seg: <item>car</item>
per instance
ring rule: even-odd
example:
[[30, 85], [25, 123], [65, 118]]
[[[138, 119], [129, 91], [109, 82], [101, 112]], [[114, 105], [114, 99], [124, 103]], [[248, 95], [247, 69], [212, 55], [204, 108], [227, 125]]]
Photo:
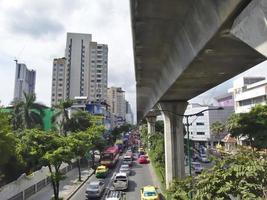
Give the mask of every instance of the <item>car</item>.
[[103, 181], [94, 181], [89, 183], [86, 189], [86, 198], [88, 199], [99, 198], [103, 195], [105, 187], [105, 185]]
[[159, 193], [157, 192], [157, 188], [154, 186], [149, 185], [144, 187], [142, 187], [140, 193], [141, 191], [141, 200], [160, 200]]
[[206, 163], [210, 162], [206, 154], [200, 154], [199, 160], [202, 162]]
[[145, 164], [149, 163], [149, 161], [147, 157], [148, 156], [142, 155], [138, 158], [138, 163], [141, 164]]
[[200, 174], [203, 170], [203, 168], [199, 162], [192, 162], [191, 164], [192, 168], [195, 172], [196, 174]]
[[114, 177], [112, 181], [112, 184], [115, 190], [126, 190], [128, 189], [128, 185], [129, 181], [128, 177], [126, 173], [117, 173]]
[[123, 157], [122, 164], [127, 164], [131, 167], [132, 166], [132, 162], [133, 160], [131, 156], [127, 156], [127, 155]]
[[119, 170], [119, 172], [125, 173], [129, 176], [131, 174], [131, 170], [128, 164], [125, 164], [121, 165], [121, 166]]
[[95, 174], [96, 174], [96, 178], [105, 178], [107, 175], [109, 171], [109, 168], [103, 165], [101, 165], [97, 167]]
[[105, 200], [126, 200], [126, 193], [121, 191], [109, 190], [106, 195], [105, 198]]

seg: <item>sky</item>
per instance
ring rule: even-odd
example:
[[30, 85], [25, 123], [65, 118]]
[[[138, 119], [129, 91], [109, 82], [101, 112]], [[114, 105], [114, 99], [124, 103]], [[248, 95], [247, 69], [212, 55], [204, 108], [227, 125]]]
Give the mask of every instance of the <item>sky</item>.
[[36, 69], [36, 89], [37, 101], [50, 106], [52, 77], [52, 66], [53, 58], [62, 57], [64, 56], [67, 32], [88, 33], [92, 34], [92, 39], [98, 43], [107, 44], [109, 49], [108, 60], [108, 86], [122, 87], [126, 92], [126, 98], [130, 103], [135, 112], [135, 85], [132, 44], [129, 1], [125, 0], [24, 0], [0, 0], [0, 25], [1, 29], [0, 34], [0, 95], [1, 105], [8, 105], [13, 98], [14, 85], [15, 79], [15, 57], [20, 62], [25, 63], [29, 69]]
[[[64, 55], [66, 40], [66, 33], [71, 32], [88, 33], [92, 34], [93, 40], [99, 43], [108, 44], [109, 52], [108, 59], [108, 86], [122, 87], [126, 92], [126, 99], [130, 102], [134, 112], [136, 111], [135, 83], [132, 41], [129, 4], [129, 0], [24, 0], [0, 0], [0, 72], [0, 97], [1, 105], [8, 105], [11, 101], [13, 97], [15, 70], [15, 57], [20, 62], [25, 63], [29, 69], [33, 69], [37, 71], [36, 86], [37, 101], [50, 106], [52, 71], [52, 66], [53, 58], [63, 57]], [[210, 104], [216, 96], [226, 92], [232, 85], [233, 78], [190, 101], [202, 104]], [[239, 77], [244, 75], [263, 76], [267, 76], [267, 63], [265, 62], [243, 73]]]

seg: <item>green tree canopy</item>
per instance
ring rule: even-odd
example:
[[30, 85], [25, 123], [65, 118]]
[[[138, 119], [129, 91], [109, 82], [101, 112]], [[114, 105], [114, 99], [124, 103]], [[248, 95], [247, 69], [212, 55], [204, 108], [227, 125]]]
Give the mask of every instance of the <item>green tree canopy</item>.
[[7, 163], [9, 159], [11, 156], [15, 155], [15, 150], [14, 150], [16, 145], [17, 139], [12, 131], [10, 124], [10, 116], [8, 113], [4, 113], [0, 112], [0, 156], [0, 166], [2, 166]]
[[34, 166], [36, 166], [36, 164], [40, 164], [42, 166], [48, 166], [51, 176], [51, 180], [54, 192], [54, 198], [57, 200], [59, 199], [59, 183], [64, 177], [60, 171], [60, 167], [63, 162], [70, 162], [71, 158], [73, 158], [73, 153], [71, 148], [68, 144], [67, 138], [57, 134], [53, 132], [45, 132], [34, 129], [26, 130], [21, 136], [21, 141], [17, 147], [17, 151], [21, 156], [22, 160], [23, 158], [25, 162], [33, 162]]
[[68, 115], [68, 109], [73, 105], [73, 101], [68, 99], [64, 101], [61, 101], [58, 105], [54, 106], [54, 107], [56, 111], [53, 117], [52, 118], [52, 123], [55, 124], [56, 128], [60, 129], [59, 130], [59, 133], [65, 135], [66, 137], [67, 133], [67, 129], [68, 125], [70, 119]]
[[249, 113], [246, 113], [234, 114], [228, 119], [227, 124], [226, 126], [228, 131], [230, 132], [232, 136], [238, 137], [242, 136], [247, 137], [252, 147], [261, 148], [267, 148], [267, 105], [258, 105], [254, 107], [253, 107]]
[[24, 100], [14, 102], [14, 107], [12, 113], [12, 122], [14, 130], [20, 129], [43, 128], [43, 117], [44, 113], [43, 108], [46, 107], [42, 105], [35, 102], [36, 98], [35, 94], [28, 94], [24, 93]]
[[171, 186], [170, 190], [168, 192], [169, 199], [176, 200], [184, 199], [188, 199], [187, 195], [191, 190], [193, 194], [193, 199], [198, 200], [217, 200], [221, 199], [230, 200], [232, 196], [237, 199], [256, 199], [254, 200], [266, 199], [267, 175], [266, 170], [267, 164], [266, 155], [261, 155], [255, 152], [245, 151], [225, 158], [221, 161], [216, 161], [214, 166], [210, 169], [205, 171], [193, 179], [189, 177], [189, 178], [183, 181], [179, 180], [174, 181]]
[[67, 130], [71, 132], [84, 131], [90, 127], [92, 125], [91, 120], [91, 114], [86, 111], [79, 110], [73, 114], [69, 120], [67, 124]]

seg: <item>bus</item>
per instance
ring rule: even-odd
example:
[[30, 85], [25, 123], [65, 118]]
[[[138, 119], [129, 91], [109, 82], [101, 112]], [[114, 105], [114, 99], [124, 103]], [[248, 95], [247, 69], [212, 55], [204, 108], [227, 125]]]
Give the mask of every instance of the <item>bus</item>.
[[117, 146], [113, 146], [111, 147], [107, 147], [109, 148], [105, 149], [101, 156], [101, 165], [104, 165], [110, 168], [112, 168], [117, 162], [119, 158], [119, 148]]

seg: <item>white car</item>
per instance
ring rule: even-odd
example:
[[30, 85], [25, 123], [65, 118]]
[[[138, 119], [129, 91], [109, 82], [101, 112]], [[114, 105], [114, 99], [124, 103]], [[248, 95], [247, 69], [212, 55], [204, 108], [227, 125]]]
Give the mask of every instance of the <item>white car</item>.
[[125, 164], [121, 165], [121, 166], [119, 170], [119, 172], [124, 173], [125, 173], [129, 176], [131, 173], [131, 172], [130, 168], [128, 164]]
[[200, 154], [200, 161], [206, 163], [210, 162], [206, 154]]
[[127, 165], [132, 166], [132, 157], [130, 156], [126, 156], [128, 155], [124, 156], [123, 160], [122, 161], [123, 166], [125, 164], [129, 164]]
[[127, 190], [128, 188], [128, 184], [129, 180], [127, 174], [125, 173], [118, 173], [114, 176], [113, 181], [112, 183], [115, 190]]
[[191, 163], [192, 167], [192, 168], [196, 174], [200, 174], [203, 170], [203, 168], [199, 162], [193, 162]]

